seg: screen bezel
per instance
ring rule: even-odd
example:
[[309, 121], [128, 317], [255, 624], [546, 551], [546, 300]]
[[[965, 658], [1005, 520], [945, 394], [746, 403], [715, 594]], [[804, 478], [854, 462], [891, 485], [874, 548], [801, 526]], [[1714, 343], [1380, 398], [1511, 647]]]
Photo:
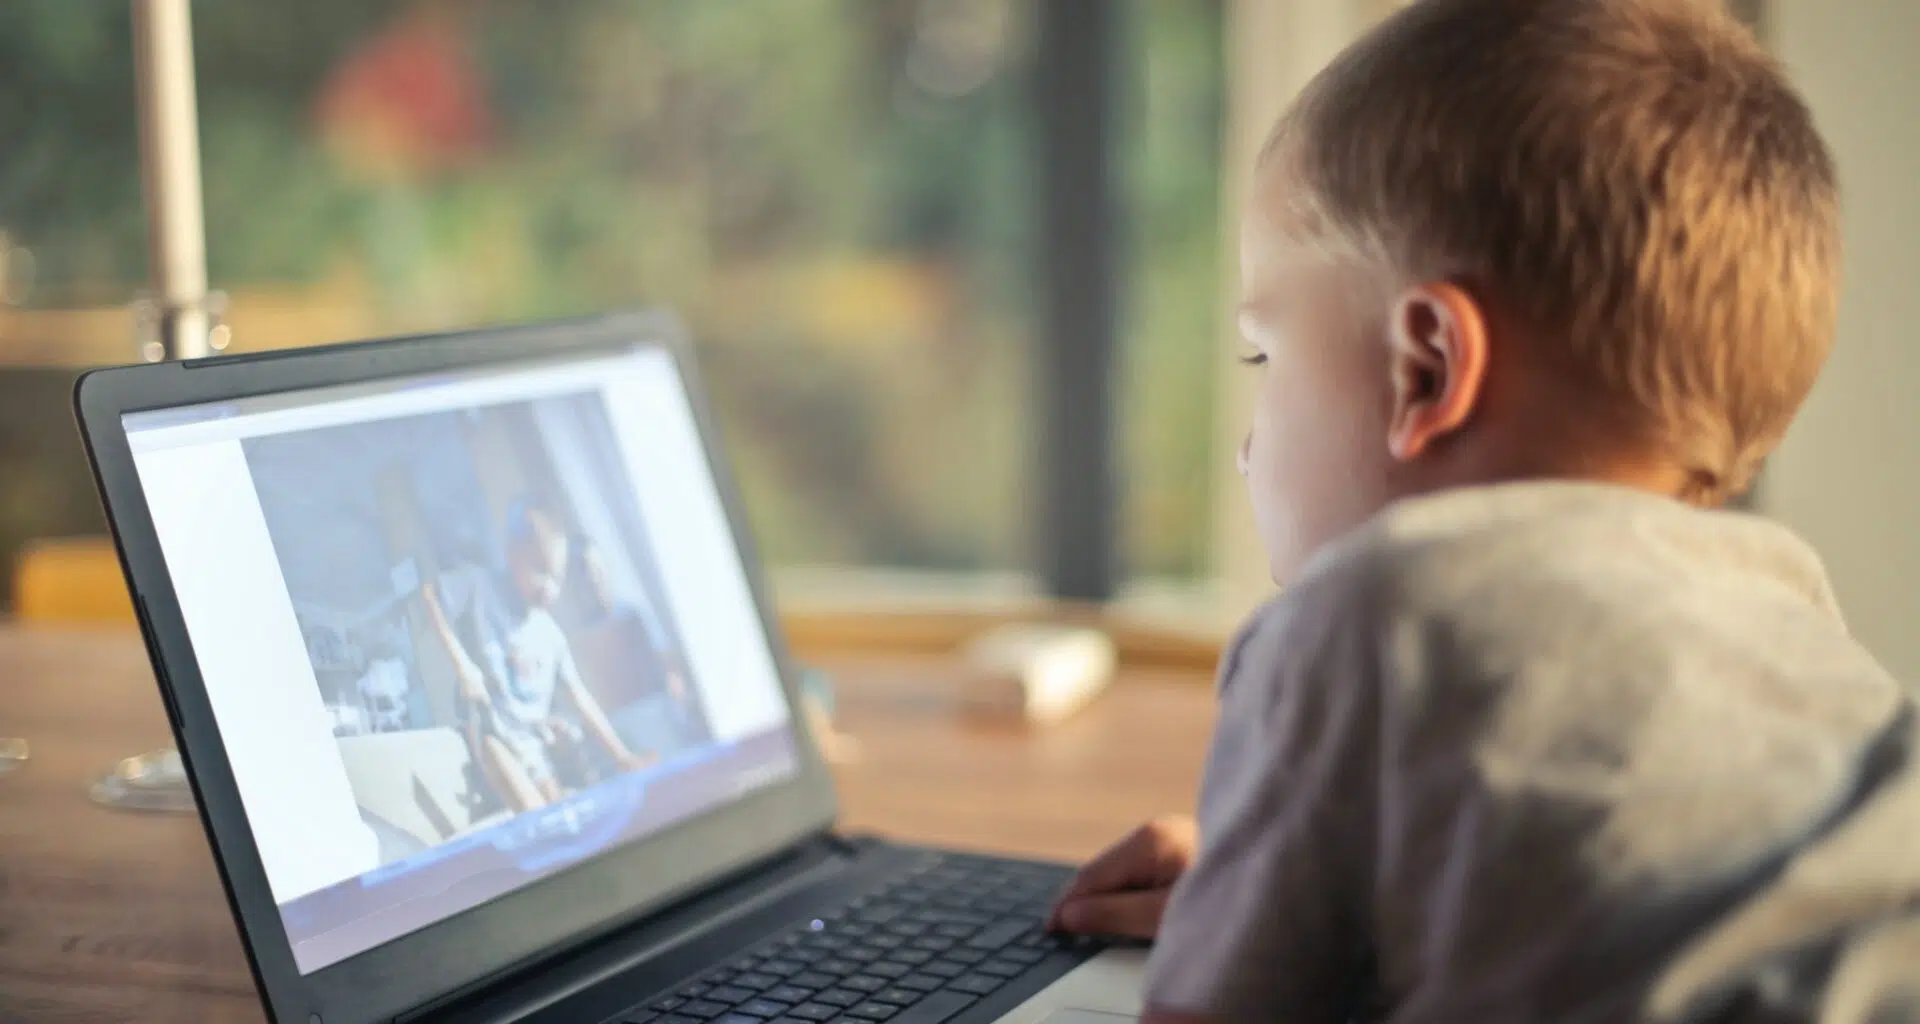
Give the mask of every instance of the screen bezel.
[[[624, 313], [591, 318], [95, 371], [76, 384], [75, 408], [173, 729], [197, 796], [197, 804], [263, 996], [274, 1019], [352, 1024], [392, 1018], [638, 919], [709, 883], [829, 830], [837, 813], [833, 784], [801, 714], [796, 677], [685, 334], [672, 317], [656, 313]], [[398, 377], [603, 355], [648, 348], [668, 351], [687, 397], [780, 679], [799, 765], [795, 775], [650, 837], [612, 849], [479, 906], [309, 974], [300, 974], [249, 827], [132, 458], [122, 420], [125, 414]]]

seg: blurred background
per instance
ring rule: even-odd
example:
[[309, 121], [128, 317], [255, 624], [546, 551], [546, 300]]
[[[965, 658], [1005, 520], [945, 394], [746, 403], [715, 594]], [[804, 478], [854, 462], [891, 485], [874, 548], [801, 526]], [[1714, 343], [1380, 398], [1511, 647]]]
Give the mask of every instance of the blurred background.
[[[193, 14], [210, 280], [227, 293], [234, 350], [252, 350], [653, 304], [675, 307], [692, 325], [768, 559], [778, 564], [885, 567], [950, 573], [1011, 572], [1027, 563], [1023, 499], [1039, 337], [1033, 4], [1022, 0], [601, 0], [535, 5], [509, 0], [344, 0], [323, 5], [195, 0]], [[1113, 91], [1119, 212], [1130, 232], [1117, 382], [1133, 412], [1124, 439], [1125, 562], [1132, 573], [1187, 579], [1202, 571], [1207, 519], [1219, 240], [1222, 9], [1217, 0], [1126, 0]], [[0, 169], [0, 236], [32, 272], [11, 274], [0, 352], [8, 360], [124, 361], [132, 328], [124, 311], [147, 275], [128, 4], [11, 0], [0, 11], [0, 87], [8, 138]]]
[[[1228, 367], [1232, 208], [1253, 146], [1287, 98], [1339, 47], [1396, 4], [1390, 0], [582, 0], [557, 5], [491, 0], [193, 0], [192, 13], [209, 282], [224, 293], [233, 350], [250, 351], [633, 306], [668, 305], [691, 323], [752, 518], [783, 596], [872, 603], [1082, 597], [1223, 624], [1267, 588], [1229, 465], [1243, 402]], [[31, 539], [101, 530], [65, 406], [79, 368], [136, 359], [149, 269], [129, 4], [102, 0], [9, 0], [0, 6], [0, 566]], [[1920, 36], [1920, 6], [1893, 0], [1744, 0], [1734, 6], [1799, 78], [1838, 154], [1848, 195], [1849, 279], [1840, 351], [1804, 422], [1768, 471], [1755, 502], [1823, 546], [1857, 628], [1897, 670], [1920, 679], [1912, 594], [1920, 559], [1910, 511], [1920, 499], [1920, 419], [1901, 387], [1920, 366], [1907, 326], [1920, 320], [1909, 276], [1920, 236], [1920, 139], [1907, 112], [1920, 87], [1904, 49]], [[1074, 547], [1080, 574], [1056, 564], [1059, 545]]]

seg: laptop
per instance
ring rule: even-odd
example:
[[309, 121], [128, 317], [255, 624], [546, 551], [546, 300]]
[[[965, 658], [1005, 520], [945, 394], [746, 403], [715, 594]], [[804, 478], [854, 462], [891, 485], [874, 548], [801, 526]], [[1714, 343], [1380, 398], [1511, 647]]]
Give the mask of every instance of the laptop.
[[682, 331], [665, 315], [625, 315], [96, 371], [77, 384], [78, 416], [165, 704], [265, 1007], [273, 1021], [318, 1024], [433, 1021], [595, 1024], [1105, 1022], [1137, 1014], [1141, 949], [1044, 935], [1039, 922], [1068, 873], [1057, 865], [914, 847], [835, 832], [835, 792], [802, 716], [796, 684]]

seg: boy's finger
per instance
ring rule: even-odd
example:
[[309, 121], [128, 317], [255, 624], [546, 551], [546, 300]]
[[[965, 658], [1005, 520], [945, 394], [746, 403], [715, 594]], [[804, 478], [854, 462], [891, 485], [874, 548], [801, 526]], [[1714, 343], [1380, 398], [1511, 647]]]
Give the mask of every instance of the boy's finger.
[[1057, 929], [1075, 934], [1147, 939], [1154, 937], [1165, 909], [1169, 893], [1166, 889], [1159, 889], [1090, 896], [1062, 903], [1056, 914]]
[[1166, 822], [1156, 821], [1139, 827], [1082, 867], [1069, 883], [1062, 897], [1063, 901], [1079, 896], [1162, 885], [1178, 876], [1190, 851], [1175, 827]]
[[1136, 830], [1083, 865], [1070, 880], [1063, 896], [1063, 900], [1076, 896], [1136, 887], [1143, 881], [1141, 866], [1151, 839], [1144, 828]]

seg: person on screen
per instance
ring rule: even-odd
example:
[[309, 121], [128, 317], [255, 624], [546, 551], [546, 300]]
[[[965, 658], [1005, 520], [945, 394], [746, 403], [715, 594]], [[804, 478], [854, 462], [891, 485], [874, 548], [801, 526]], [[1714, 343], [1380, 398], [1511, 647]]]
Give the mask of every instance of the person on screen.
[[[652, 760], [630, 750], [614, 730], [602, 708], [582, 682], [568, 639], [551, 611], [564, 586], [570, 543], [549, 514], [521, 500], [510, 507], [506, 518], [508, 577], [503, 586], [475, 585], [459, 627], [448, 614], [439, 582], [422, 588], [429, 619], [455, 666], [468, 744], [485, 777], [512, 809], [520, 812], [554, 802], [565, 793], [554, 757], [564, 743], [591, 738], [621, 771], [638, 769]], [[579, 725], [555, 713], [562, 697], [571, 706]]]

